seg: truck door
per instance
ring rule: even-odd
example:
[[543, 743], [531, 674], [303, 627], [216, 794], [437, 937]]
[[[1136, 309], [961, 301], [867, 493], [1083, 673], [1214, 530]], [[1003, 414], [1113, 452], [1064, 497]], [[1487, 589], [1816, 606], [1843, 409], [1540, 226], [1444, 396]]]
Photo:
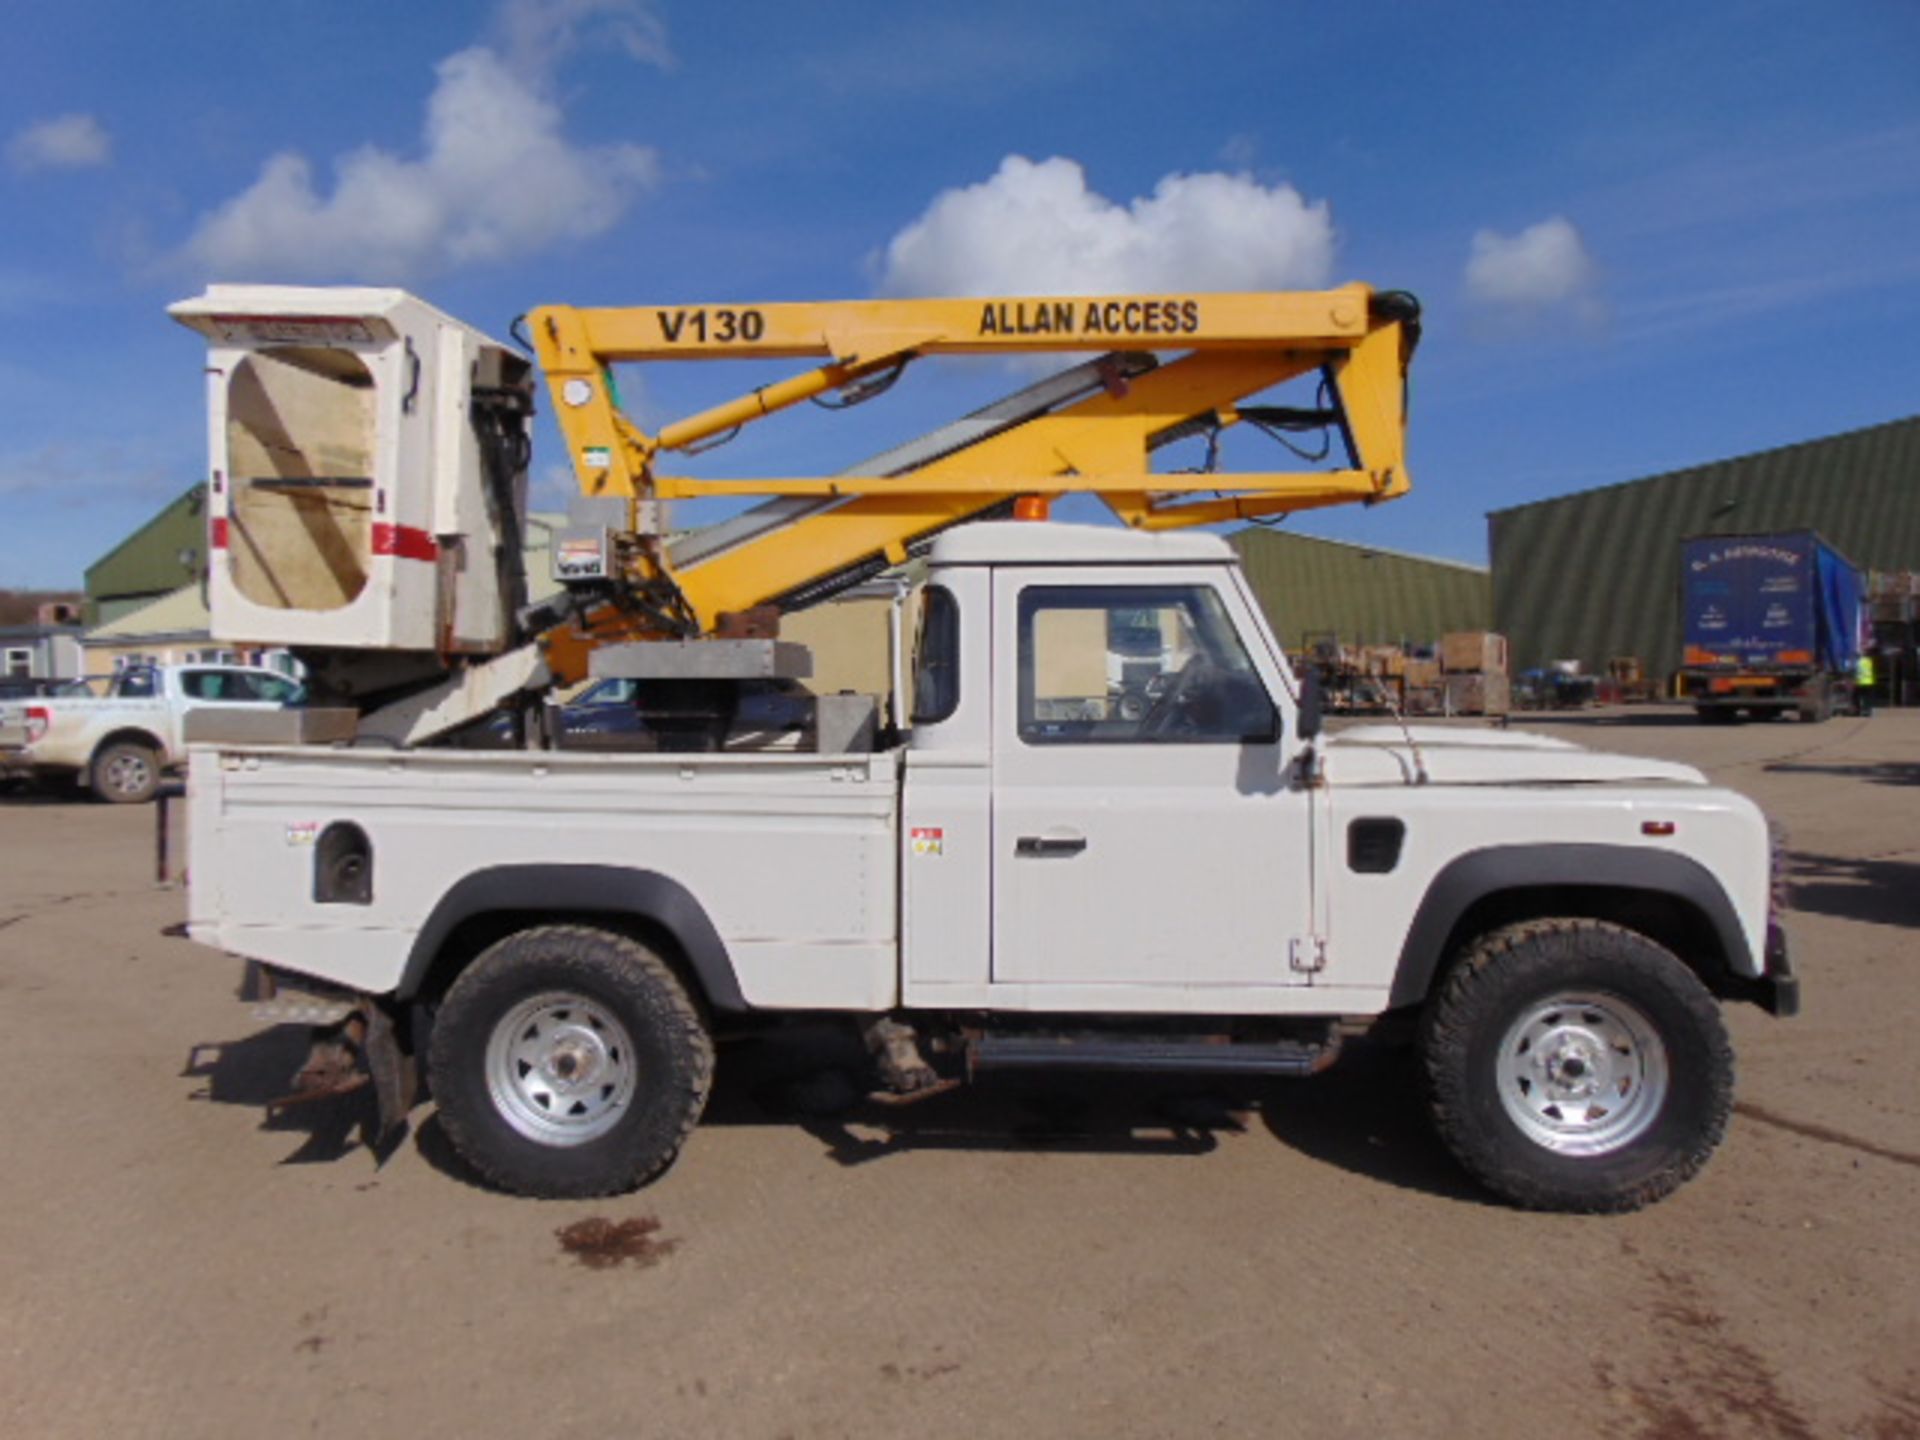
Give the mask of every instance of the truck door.
[[1149, 583], [1106, 583], [1082, 569], [1000, 570], [994, 578], [993, 982], [1090, 987], [1282, 985], [1307, 979], [1289, 965], [1290, 942], [1310, 930], [1310, 796], [1296, 785], [1273, 697], [1279, 677], [1243, 594], [1218, 567], [1168, 567]]

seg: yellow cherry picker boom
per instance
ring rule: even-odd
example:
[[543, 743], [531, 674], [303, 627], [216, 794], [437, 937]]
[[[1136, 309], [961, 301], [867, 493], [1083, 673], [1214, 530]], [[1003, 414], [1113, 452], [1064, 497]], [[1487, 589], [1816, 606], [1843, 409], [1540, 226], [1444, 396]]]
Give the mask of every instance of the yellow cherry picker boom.
[[[581, 497], [551, 547], [555, 597], [530, 600], [527, 493], [535, 378], [530, 358], [399, 290], [219, 285], [170, 311], [209, 340], [208, 600], [217, 639], [290, 649], [308, 665], [317, 691], [356, 711], [360, 732], [411, 745], [448, 733], [501, 705], [593, 672], [655, 677], [725, 672], [712, 655], [689, 661], [686, 642], [717, 639], [742, 645], [739, 674], [760, 674], [779, 615], [818, 603], [906, 559], [942, 531], [970, 519], [1041, 516], [1062, 495], [1096, 494], [1123, 524], [1147, 530], [1276, 517], [1307, 508], [1396, 498], [1409, 488], [1405, 446], [1407, 375], [1420, 317], [1411, 295], [1353, 284], [1325, 291], [533, 309], [517, 331], [541, 371]], [[840, 409], [880, 397], [915, 360], [946, 356], [1089, 356], [937, 431], [830, 475], [693, 477], [673, 465], [807, 401]], [[616, 366], [709, 360], [814, 361], [812, 366], [649, 432], [621, 409]], [[1241, 427], [1267, 431], [1314, 468], [1223, 470], [1221, 436]], [[684, 534], [669, 528], [674, 502], [755, 496], [745, 512]], [[1203, 441], [1206, 461], [1190, 470], [1155, 470], [1154, 453], [1182, 439]], [[1291, 381], [1311, 386], [1302, 405], [1266, 397]], [[1325, 459], [1293, 440], [1318, 431]]]

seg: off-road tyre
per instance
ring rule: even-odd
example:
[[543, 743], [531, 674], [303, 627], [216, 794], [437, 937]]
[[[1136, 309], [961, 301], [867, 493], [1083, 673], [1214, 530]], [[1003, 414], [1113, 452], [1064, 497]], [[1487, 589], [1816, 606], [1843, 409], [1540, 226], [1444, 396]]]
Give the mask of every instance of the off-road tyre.
[[[710, 1090], [715, 1059], [711, 1036], [698, 1005], [673, 970], [654, 950], [627, 936], [582, 925], [549, 925], [517, 932], [494, 944], [461, 973], [438, 1008], [428, 1045], [429, 1077], [441, 1124], [457, 1152], [487, 1183], [514, 1194], [555, 1199], [598, 1197], [628, 1192], [658, 1177], [672, 1163], [702, 1114]], [[591, 1132], [583, 1139], [528, 1134], [538, 1124], [540, 1069], [529, 1070], [526, 1057], [543, 1044], [564, 1063], [568, 1042], [540, 1037], [543, 1024], [553, 1036], [569, 1025], [587, 1047], [602, 1045], [596, 1077], [621, 1083], [594, 1087], [575, 1105], [603, 1107], [581, 1124]], [[530, 1013], [537, 1018], [529, 1029], [512, 1023]]]
[[94, 755], [89, 770], [89, 784], [94, 796], [109, 803], [128, 804], [150, 803], [154, 798], [161, 782], [161, 759], [153, 747], [138, 741], [124, 740], [105, 745]]
[[[1670, 1194], [1700, 1170], [1723, 1138], [1733, 1100], [1734, 1057], [1717, 1002], [1697, 976], [1672, 953], [1639, 933], [1608, 923], [1584, 919], [1547, 919], [1508, 926], [1474, 940], [1427, 1005], [1420, 1042], [1429, 1101], [1438, 1134], [1465, 1169], [1496, 1194], [1525, 1208], [1580, 1213], [1625, 1213]], [[1552, 1011], [1559, 997], [1584, 997], [1634, 1019], [1658, 1042], [1666, 1088], [1640, 1130], [1600, 1153], [1562, 1153], [1521, 1126], [1502, 1097], [1502, 1053], [1511, 1043], [1518, 1053], [1506, 1067], [1525, 1069], [1516, 1026]], [[1582, 1020], [1577, 1012], [1565, 1022], [1577, 1032]]]

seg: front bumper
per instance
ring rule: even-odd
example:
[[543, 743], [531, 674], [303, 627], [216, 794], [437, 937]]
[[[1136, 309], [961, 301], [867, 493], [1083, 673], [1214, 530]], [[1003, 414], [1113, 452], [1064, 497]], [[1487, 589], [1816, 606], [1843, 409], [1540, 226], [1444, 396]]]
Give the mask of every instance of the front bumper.
[[1792, 1018], [1800, 1013], [1800, 980], [1794, 971], [1786, 935], [1782, 926], [1777, 920], [1769, 922], [1766, 949], [1764, 974], [1756, 978], [1739, 978], [1734, 985], [1734, 993], [1729, 997], [1752, 1002], [1776, 1018]]

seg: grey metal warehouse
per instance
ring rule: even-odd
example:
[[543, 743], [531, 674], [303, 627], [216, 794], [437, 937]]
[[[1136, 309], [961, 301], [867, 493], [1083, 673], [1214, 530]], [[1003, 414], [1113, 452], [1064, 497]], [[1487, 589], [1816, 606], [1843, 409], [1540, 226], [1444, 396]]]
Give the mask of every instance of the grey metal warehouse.
[[1279, 640], [1290, 651], [1301, 648], [1304, 636], [1330, 632], [1347, 644], [1434, 644], [1447, 632], [1489, 629], [1493, 603], [1489, 572], [1481, 567], [1255, 526], [1236, 531], [1227, 538], [1241, 556], [1249, 580]]
[[1859, 566], [1879, 570], [1920, 570], [1920, 416], [1808, 442], [1493, 512], [1489, 516], [1494, 628], [1508, 633], [1514, 667], [1524, 670], [1557, 659], [1576, 659], [1598, 673], [1612, 656], [1638, 656], [1654, 676], [1668, 676], [1680, 665], [1679, 548], [1683, 536], [1815, 529]]

